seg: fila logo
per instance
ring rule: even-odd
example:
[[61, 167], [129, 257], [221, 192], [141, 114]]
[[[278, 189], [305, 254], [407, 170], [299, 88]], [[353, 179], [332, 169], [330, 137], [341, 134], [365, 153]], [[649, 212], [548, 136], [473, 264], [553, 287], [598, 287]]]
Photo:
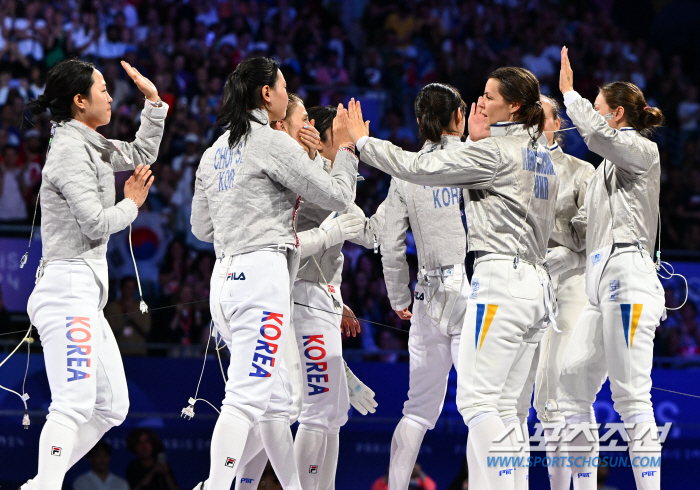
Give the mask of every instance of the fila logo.
[[647, 472], [642, 472], [642, 476], [643, 478], [649, 476], [654, 476], [656, 472], [657, 471], [645, 471]]
[[591, 476], [591, 472], [586, 472], [588, 473], [578, 473], [578, 478], [590, 478]]
[[52, 446], [51, 451], [51, 455], [60, 457], [62, 448], [60, 447]]
[[317, 474], [318, 466], [316, 465], [310, 465], [309, 469], [309, 473], [312, 474]]
[[225, 466], [228, 467], [233, 468], [235, 464], [236, 460], [233, 458], [227, 457], [226, 459]]
[[254, 481], [254, 479], [250, 478], [246, 478], [242, 477], [240, 480], [241, 483], [253, 483]]
[[499, 476], [506, 475], [510, 475], [513, 473], [514, 469], [505, 469], [499, 471]]
[[228, 273], [227, 276], [226, 280], [246, 280], [245, 274], [242, 271], [240, 274], [236, 274], [235, 272], [231, 273]]

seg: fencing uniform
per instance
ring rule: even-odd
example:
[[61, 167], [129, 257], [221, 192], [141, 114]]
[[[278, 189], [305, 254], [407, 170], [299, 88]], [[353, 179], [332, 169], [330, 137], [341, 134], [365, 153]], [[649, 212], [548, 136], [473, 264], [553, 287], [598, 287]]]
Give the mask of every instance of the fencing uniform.
[[108, 274], [106, 253], [109, 236], [128, 227], [139, 213], [135, 202], [126, 198], [115, 205], [115, 172], [134, 170], [138, 164], [149, 164], [156, 161], [168, 105], [158, 107], [148, 102], [141, 115], [141, 125], [132, 144], [108, 139], [74, 119], [57, 124], [42, 176], [41, 195], [42, 223], [42, 257], [35, 288], [29, 299], [27, 310], [32, 323], [37, 329], [42, 343], [52, 397], [49, 414], [40, 439], [39, 472], [32, 484], [43, 490], [60, 489], [66, 471], [92, 448], [110, 427], [119, 425], [125, 419], [129, 406], [126, 380], [118, 346], [103, 312], [108, 296]]
[[[596, 423], [592, 405], [606, 377], [610, 377], [610, 385], [615, 409], [626, 423], [632, 424], [631, 436], [643, 436], [645, 447], [637, 448], [630, 442], [630, 456], [660, 457], [661, 450], [657, 439], [651, 442], [651, 433], [657, 434], [650, 394], [654, 331], [665, 314], [664, 293], [651, 257], [657, 232], [660, 180], [660, 161], [657, 145], [631, 128], [612, 129], [591, 104], [574, 91], [565, 93], [567, 112], [589, 148], [605, 159], [597, 169], [588, 187], [584, 207], [572, 221], [572, 225], [586, 244], [586, 291], [588, 300], [573, 331], [564, 359], [560, 380], [562, 391], [559, 408], [569, 424]], [[634, 473], [638, 489], [660, 489], [660, 466], [651, 472], [635, 466]], [[573, 476], [575, 488], [595, 488], [596, 466], [576, 469]], [[590, 455], [597, 456], [596, 445]]]
[[[392, 179], [386, 203], [386, 221], [381, 237], [383, 273], [392, 309], [401, 311], [411, 305], [411, 297], [415, 298], [409, 336], [410, 371], [408, 399], [404, 404], [403, 417], [393, 434], [389, 475], [390, 490], [407, 489], [425, 431], [433, 429], [442, 409], [450, 370], [457, 362], [460, 338], [470, 289], [464, 265], [467, 247], [465, 224], [462, 219], [464, 204], [462, 189], [447, 187], [430, 187]], [[408, 287], [410, 281], [405, 239], [409, 224], [413, 232], [418, 254], [419, 275], [413, 295]], [[418, 155], [449, 148], [457, 148], [462, 144], [458, 135], [442, 135], [440, 144], [427, 141]]]
[[[299, 356], [301, 360], [303, 380], [303, 403], [295, 443], [295, 452], [300, 479], [304, 490], [315, 490], [319, 488], [324, 474], [328, 474], [327, 482], [332, 485], [337, 463], [337, 448], [328, 448], [329, 434], [336, 435], [330, 441], [337, 444], [339, 428], [347, 422], [350, 405], [346, 369], [342, 356], [341, 326], [343, 307], [341, 292], [342, 271], [344, 259], [341, 242], [325, 249], [319, 227], [328, 217], [330, 212], [317, 205], [303, 202], [299, 210], [297, 227], [301, 244], [301, 260], [293, 292], [294, 306], [293, 319]], [[378, 217], [367, 219], [361, 209], [353, 203], [345, 212], [365, 219], [365, 229], [353, 242], [371, 248], [379, 232], [381, 221]], [[329, 160], [323, 159], [325, 171], [330, 172], [332, 164]], [[329, 450], [336, 457], [326, 459]]]
[[[583, 206], [588, 183], [595, 171], [591, 164], [564, 153], [557, 142], [550, 147], [552, 159], [560, 183], [556, 203], [555, 225], [550, 237], [548, 248], [563, 247], [577, 253], [579, 267], [551, 276], [556, 296], [558, 312], [556, 319], [558, 332], [548, 325], [538, 346], [527, 381], [518, 401], [518, 416], [522, 424], [526, 424], [533, 393], [533, 382], [535, 398], [534, 404], [540, 422], [564, 424], [564, 417], [555, 407], [544, 412], [547, 400], [559, 400], [558, 383], [566, 347], [582, 309], [586, 302], [585, 287], [585, 251], [578, 251], [582, 244], [573, 238], [570, 225], [571, 220]], [[568, 489], [570, 487], [571, 467], [553, 465], [548, 468], [552, 490]], [[563, 458], [559, 442], [555, 441], [547, 447], [558, 447], [548, 456]], [[545, 429], [545, 437], [551, 437], [554, 433], [553, 429]]]
[[[525, 126], [519, 123], [507, 123], [491, 126], [491, 137], [475, 143], [470, 141], [458, 147], [420, 155], [403, 151], [387, 142], [369, 138], [358, 141], [363, 161], [398, 178], [417, 184], [458, 186], [468, 189], [469, 201], [466, 206], [469, 248], [477, 255], [462, 335], [467, 340], [459, 344], [457, 406], [470, 429], [469, 442], [473, 447], [470, 470], [479, 472], [491, 487], [515, 488], [515, 472], [510, 468], [487, 467], [487, 455], [492, 442], [512, 423], [518, 426], [516, 404], [534, 355], [534, 346], [543, 333], [542, 328], [554, 316], [553, 293], [547, 272], [542, 266], [553, 223], [558, 182], [545, 139], [541, 137], [535, 145]], [[507, 450], [498, 454], [507, 457], [515, 454]]]
[[[229, 489], [233, 481], [250, 428], [254, 423], [262, 421], [269, 404], [291, 327], [291, 291], [299, 261], [295, 219], [302, 198], [333, 210], [342, 211], [352, 202], [357, 169], [357, 158], [350, 152], [341, 150], [330, 175], [324, 172], [288, 134], [271, 129], [265, 109], [251, 110], [251, 129], [234, 148], [221, 149], [219, 154], [228, 153], [223, 162], [214, 154], [199, 164], [214, 166], [217, 173], [208, 191], [221, 193], [218, 209], [210, 209], [206, 181], [197, 178], [193, 203], [192, 220], [206, 222], [192, 229], [213, 230], [215, 243], [219, 232], [225, 256], [226, 275], [220, 292], [219, 305], [225, 325], [219, 332], [232, 350], [222, 410], [212, 437], [210, 474], [206, 487], [212, 490]], [[285, 433], [271, 435], [284, 437], [284, 441], [291, 443], [290, 425], [278, 424]], [[273, 466], [289, 465], [290, 456], [288, 452], [278, 464], [272, 459]]]

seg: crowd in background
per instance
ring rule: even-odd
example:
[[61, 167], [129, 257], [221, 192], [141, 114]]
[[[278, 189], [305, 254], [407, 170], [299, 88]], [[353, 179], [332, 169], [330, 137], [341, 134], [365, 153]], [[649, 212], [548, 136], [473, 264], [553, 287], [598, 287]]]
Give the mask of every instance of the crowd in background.
[[[636, 2], [634, 11], [624, 11], [629, 2], [619, 0], [579, 1], [535, 0], [325, 1], [263, 0], [84, 0], [24, 1], [0, 0], [0, 222], [27, 224], [33, 212], [50, 132], [49, 118], [23, 119], [23, 104], [42, 93], [46, 71], [63, 59], [76, 56], [94, 62], [104, 74], [112, 100], [112, 123], [100, 129], [109, 138], [131, 140], [138, 126], [143, 97], [118, 64], [123, 58], [155, 83], [170, 108], [151, 192], [134, 225], [134, 243], [145, 299], [152, 308], [179, 305], [144, 315], [124, 315], [139, 309], [126, 231], [114, 236], [110, 243], [111, 300], [105, 311], [128, 354], [148, 354], [144, 342], [175, 345], [159, 351], [182, 356], [206, 341], [209, 330], [209, 277], [215, 260], [212, 247], [197, 240], [190, 232], [189, 221], [194, 175], [202, 153], [222, 131], [215, 124], [225, 79], [241, 60], [250, 56], [272, 56], [278, 59], [289, 91], [300, 94], [308, 106], [343, 103], [352, 94], [377, 110], [370, 127], [374, 134], [413, 151], [421, 146], [412, 106], [416, 93], [427, 83], [439, 81], [455, 85], [467, 102], [477, 100], [489, 72], [502, 65], [525, 66], [539, 78], [543, 93], [558, 96], [559, 51], [563, 44], [571, 49], [577, 90], [592, 100], [600, 83], [613, 80], [631, 80], [645, 92], [648, 104], [662, 108], [667, 123], [656, 135], [662, 161], [662, 240], [666, 249], [700, 250], [700, 109], [697, 65], [687, 53], [671, 54], [650, 34], [656, 12], [670, 2]], [[372, 251], [347, 244], [342, 297], [360, 318], [407, 329], [391, 311], [383, 280], [380, 257]], [[697, 298], [693, 294], [688, 304], [664, 323], [657, 341], [658, 355], [700, 355]], [[406, 346], [407, 334], [364, 322], [361, 336], [344, 339], [346, 349], [364, 349], [366, 356], [394, 362]], [[366, 179], [358, 185], [357, 202], [370, 216], [388, 193], [389, 177], [362, 164], [360, 170]], [[684, 290], [677, 288], [667, 290], [668, 303], [678, 304]], [[415, 273], [415, 248], [409, 235], [409, 261]], [[117, 174], [118, 192], [129, 175]], [[601, 159], [589, 153], [588, 158], [597, 165]]]

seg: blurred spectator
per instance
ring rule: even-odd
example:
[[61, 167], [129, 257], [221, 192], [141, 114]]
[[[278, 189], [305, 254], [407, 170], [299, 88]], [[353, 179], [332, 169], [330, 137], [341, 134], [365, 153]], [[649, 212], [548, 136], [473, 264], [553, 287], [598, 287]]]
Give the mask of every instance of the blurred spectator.
[[463, 463], [459, 473], [455, 476], [453, 480], [447, 488], [447, 490], [468, 490], [469, 486], [469, 471], [466, 457], [463, 457]]
[[679, 129], [682, 135], [681, 144], [691, 138], [697, 139], [699, 127], [700, 111], [700, 103], [698, 103], [698, 89], [694, 86], [689, 86], [686, 91], [686, 98], [678, 105], [677, 112], [678, 118], [680, 125]]
[[171, 469], [167, 463], [163, 445], [154, 430], [143, 428], [132, 429], [128, 435], [126, 443], [129, 450], [136, 455], [136, 459], [132, 460], [129, 464], [126, 471], [126, 477], [132, 490], [179, 490]]
[[[437, 486], [433, 479], [424, 473], [419, 463], [416, 463], [412, 473], [408, 488], [410, 490], [436, 490]], [[385, 475], [377, 479], [372, 485], [371, 490], [386, 490], [389, 488], [388, 481], [388, 474]]]
[[609, 474], [609, 467], [601, 465], [598, 469], [597, 476], [597, 490], [618, 490], [617, 488], [606, 484]]
[[108, 302], [104, 309], [104, 314], [108, 321], [117, 340], [120, 344], [120, 349], [123, 355], [147, 355], [145, 344], [151, 329], [151, 312], [142, 313], [139, 308], [139, 301], [136, 277], [126, 276], [121, 279], [119, 286], [119, 294], [118, 299]]
[[7, 145], [2, 152], [2, 158], [0, 161], [0, 221], [22, 221], [27, 219], [27, 210], [26, 203], [23, 197], [24, 181], [22, 177], [22, 168], [18, 168], [18, 148]]
[[129, 490], [129, 485], [126, 480], [111, 473], [109, 468], [112, 450], [109, 444], [104, 439], [97, 442], [97, 444], [85, 455], [91, 467], [91, 471], [77, 477], [73, 483], [73, 490]]

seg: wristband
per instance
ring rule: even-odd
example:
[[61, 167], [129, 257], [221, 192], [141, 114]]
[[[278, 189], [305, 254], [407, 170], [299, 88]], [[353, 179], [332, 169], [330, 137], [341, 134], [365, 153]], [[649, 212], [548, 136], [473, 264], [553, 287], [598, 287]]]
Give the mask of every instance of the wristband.
[[157, 102], [152, 102], [145, 97], [145, 105], [148, 107], [154, 108], [158, 108], [162, 107], [162, 101], [159, 96], [159, 98]]
[[139, 207], [134, 199], [127, 197], [125, 197], [125, 200], [130, 200], [135, 206], [137, 210], [137, 217], [138, 215], [138, 211]]

